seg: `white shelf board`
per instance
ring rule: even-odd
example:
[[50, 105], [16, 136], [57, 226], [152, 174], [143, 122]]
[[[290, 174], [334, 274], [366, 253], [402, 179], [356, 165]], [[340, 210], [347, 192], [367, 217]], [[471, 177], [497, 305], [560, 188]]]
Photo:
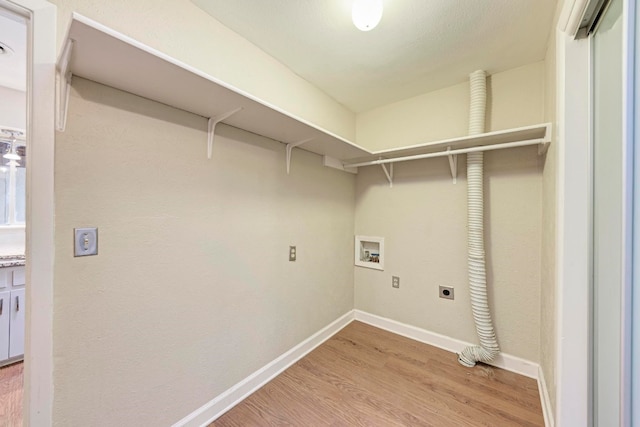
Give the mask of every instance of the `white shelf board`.
[[541, 142], [533, 142], [539, 144], [546, 149], [551, 137], [551, 124], [547, 123], [541, 124], [468, 136], [461, 137], [403, 147], [395, 149], [383, 150], [374, 152], [370, 155], [344, 160], [345, 166], [383, 159], [388, 159], [403, 158], [438, 152], [446, 153], [446, 149], [458, 150], [476, 147], [497, 146], [503, 144], [518, 142], [539, 140]]
[[67, 71], [74, 75], [84, 78], [187, 111], [208, 118], [221, 115], [240, 107], [241, 111], [224, 120], [226, 124], [285, 143], [295, 143], [310, 138], [314, 139], [299, 147], [312, 152], [340, 159], [369, 155], [370, 152], [345, 139], [286, 112], [255, 97], [126, 36], [74, 12], [66, 39], [74, 41]]
[[[474, 147], [491, 146], [529, 140], [540, 140], [541, 152], [545, 150], [550, 140], [550, 123], [451, 139], [393, 149], [371, 152], [347, 140], [232, 86], [118, 32], [81, 15], [74, 12], [66, 40], [72, 41], [71, 56], [66, 58], [63, 51], [57, 67], [62, 71], [190, 112], [206, 118], [220, 117], [241, 107], [241, 110], [222, 121], [226, 124], [294, 146], [306, 140], [299, 148], [338, 160], [347, 165], [382, 159], [407, 158], [413, 156]], [[67, 68], [64, 61], [70, 57]]]

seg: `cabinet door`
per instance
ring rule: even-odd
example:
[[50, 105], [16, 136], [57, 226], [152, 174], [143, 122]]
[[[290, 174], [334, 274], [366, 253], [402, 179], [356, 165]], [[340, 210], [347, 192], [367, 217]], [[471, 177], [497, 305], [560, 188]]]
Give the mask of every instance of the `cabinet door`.
[[11, 282], [12, 272], [10, 268], [0, 268], [0, 291], [4, 290], [11, 285]]
[[10, 313], [10, 292], [0, 292], [0, 361], [6, 360], [9, 356], [9, 335]]
[[10, 311], [11, 315], [9, 337], [9, 356], [10, 358], [23, 355], [24, 351], [25, 316], [26, 303], [25, 302], [25, 290], [23, 289], [11, 291], [10, 304]]
[[25, 267], [17, 267], [13, 269], [12, 276], [12, 286], [15, 287], [20, 286], [24, 286], [26, 282], [25, 271]]

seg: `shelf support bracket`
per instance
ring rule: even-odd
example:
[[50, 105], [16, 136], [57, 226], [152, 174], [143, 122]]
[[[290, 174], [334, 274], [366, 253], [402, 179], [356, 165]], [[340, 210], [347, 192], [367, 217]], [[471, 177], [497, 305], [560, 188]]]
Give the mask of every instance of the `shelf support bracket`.
[[234, 114], [242, 110], [242, 107], [238, 107], [238, 108], [208, 119], [208, 124], [207, 147], [207, 156], [210, 160], [212, 157], [213, 144], [215, 136], [215, 129], [217, 124], [225, 120]]
[[[387, 169], [386, 164], [380, 164], [389, 182], [391, 189], [393, 186], [393, 163], [389, 163], [389, 169]], [[381, 157], [380, 160], [382, 159]]]
[[287, 175], [289, 175], [290, 171], [291, 157], [293, 148], [294, 148], [310, 141], [314, 139], [312, 138], [308, 138], [298, 142], [286, 144], [286, 167]]
[[542, 141], [538, 146], [538, 155], [544, 155], [547, 151], [552, 139], [551, 133], [552, 131], [552, 127], [551, 123], [547, 123], [545, 127], [546, 127], [545, 131], [545, 135]]
[[456, 154], [451, 154], [451, 147], [447, 147], [447, 154], [452, 177], [453, 184], [457, 184], [457, 165], [458, 155]]
[[74, 41], [70, 39], [66, 42], [57, 71], [56, 82], [56, 129], [59, 131], [64, 131], [66, 126], [67, 115], [72, 76], [72, 74], [69, 70], [69, 66], [73, 50]]

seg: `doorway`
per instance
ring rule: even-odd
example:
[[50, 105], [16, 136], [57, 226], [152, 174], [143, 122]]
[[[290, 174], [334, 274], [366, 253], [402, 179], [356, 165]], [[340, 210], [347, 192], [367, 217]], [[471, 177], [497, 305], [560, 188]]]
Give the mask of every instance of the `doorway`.
[[0, 425], [19, 426], [23, 423], [22, 409], [23, 405], [23, 365], [25, 336], [26, 282], [25, 268], [26, 184], [27, 148], [26, 140], [27, 112], [27, 19], [23, 16], [5, 9], [0, 9], [0, 97], [3, 101], [0, 105]]
[[53, 392], [52, 371], [53, 263], [54, 256], [53, 233], [53, 192], [54, 128], [56, 37], [56, 6], [45, 0], [0, 0], [0, 10], [23, 17], [27, 23], [27, 64], [25, 145], [29, 147], [26, 153], [29, 166], [26, 175], [25, 223], [26, 227], [25, 250], [27, 261], [25, 268], [25, 296], [26, 300], [24, 364], [23, 425], [52, 425], [52, 398]]

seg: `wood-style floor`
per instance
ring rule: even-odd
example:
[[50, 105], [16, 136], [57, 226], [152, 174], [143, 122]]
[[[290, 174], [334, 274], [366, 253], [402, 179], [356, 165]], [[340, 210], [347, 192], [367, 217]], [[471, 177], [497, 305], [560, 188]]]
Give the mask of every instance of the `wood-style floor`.
[[353, 322], [337, 334], [210, 425], [218, 427], [235, 426], [264, 426], [281, 425], [306, 426], [544, 426], [536, 380], [484, 365], [466, 368], [458, 364], [456, 355], [379, 329], [359, 322]]
[[23, 386], [23, 363], [19, 362], [2, 368], [0, 368], [0, 427], [13, 427], [22, 426]]

